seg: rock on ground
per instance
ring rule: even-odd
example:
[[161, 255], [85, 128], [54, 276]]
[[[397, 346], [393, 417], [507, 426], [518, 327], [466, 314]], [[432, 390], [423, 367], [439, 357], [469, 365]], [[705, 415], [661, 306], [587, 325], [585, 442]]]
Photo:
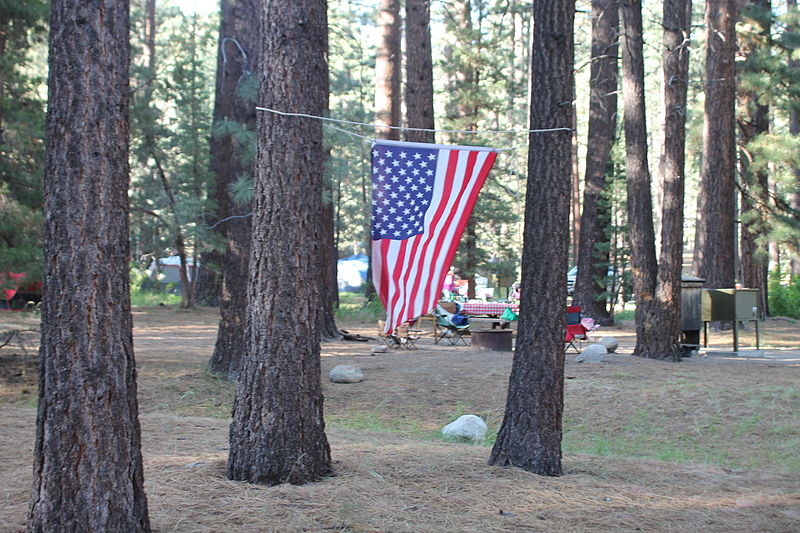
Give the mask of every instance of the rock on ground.
[[481, 418], [475, 415], [463, 415], [456, 420], [445, 426], [442, 430], [443, 435], [452, 439], [470, 442], [482, 442], [485, 438], [487, 426]]
[[363, 373], [359, 367], [355, 365], [338, 365], [331, 370], [329, 374], [330, 380], [335, 383], [356, 383], [364, 380]]
[[603, 344], [592, 344], [584, 349], [576, 358], [577, 363], [587, 362], [590, 363], [595, 363], [603, 361], [607, 355], [608, 351]]
[[619, 346], [617, 339], [613, 337], [604, 337], [599, 340], [599, 344], [604, 345], [608, 353], [615, 353]]

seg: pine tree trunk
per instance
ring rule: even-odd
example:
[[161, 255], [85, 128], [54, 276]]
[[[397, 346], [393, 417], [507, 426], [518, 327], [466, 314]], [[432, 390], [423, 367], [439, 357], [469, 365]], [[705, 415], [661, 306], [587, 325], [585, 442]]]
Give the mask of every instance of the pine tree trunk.
[[[214, 114], [214, 121], [233, 121], [252, 131], [255, 127], [256, 119], [254, 100], [237, 95], [237, 87], [252, 76], [258, 64], [258, 14], [255, 4], [248, 0], [222, 0]], [[247, 313], [247, 288], [251, 232], [251, 221], [249, 217], [231, 219], [221, 223], [218, 230], [226, 239], [226, 250], [222, 260], [222, 288], [220, 306], [221, 315], [214, 352], [209, 362], [209, 368], [213, 372], [236, 380], [246, 350], [245, 325]], [[251, 205], [236, 205], [231, 196], [230, 187], [242, 174], [253, 174], [253, 163], [243, 161], [237, 151], [240, 147], [232, 133], [212, 137], [210, 148], [210, 164], [215, 177], [215, 197], [217, 204], [217, 217], [221, 220], [233, 216], [243, 216], [251, 211]]]
[[335, 310], [338, 305], [338, 294], [337, 265], [338, 255], [334, 235], [334, 206], [332, 201], [333, 193], [329, 181], [325, 180], [320, 224], [322, 273], [320, 278], [321, 302], [318, 315], [320, 335], [322, 339], [341, 339], [341, 334], [335, 322]]
[[128, 210], [129, 2], [110, 0], [89, 3], [53, 0], [51, 6], [48, 113], [46, 125], [44, 279], [40, 375], [33, 485], [28, 531], [150, 531], [144, 488], [130, 307]]
[[734, 67], [736, 44], [735, 34], [736, 12], [735, 0], [707, 0], [705, 18], [707, 33], [706, 56], [706, 88], [704, 114], [703, 155], [700, 188], [698, 196], [698, 215], [694, 256], [695, 274], [706, 280], [705, 286], [712, 288], [730, 288], [734, 286], [734, 251], [736, 247], [735, 222], [735, 195], [734, 184], [736, 168], [735, 163], [735, 71]]
[[[511, 372], [505, 414], [489, 462], [494, 465], [519, 467], [542, 475], [558, 475], [562, 474], [561, 455], [563, 396], [565, 271], [568, 257], [571, 165], [571, 133], [566, 131], [551, 133], [531, 133], [529, 139], [528, 181], [523, 245], [521, 307], [519, 331]], [[573, 108], [570, 104], [574, 89], [573, 66], [573, 39], [574, 1], [538, 0], [533, 5], [533, 39], [531, 47], [531, 94], [530, 129], [561, 127], [571, 129]]]
[[[796, 106], [793, 106], [790, 111], [790, 119], [789, 130], [791, 135], [796, 136], [800, 136], [800, 112]], [[795, 182], [795, 191], [791, 199], [791, 204], [793, 208], [800, 211], [800, 168], [794, 168]], [[800, 257], [794, 257], [790, 263], [790, 271], [792, 275], [800, 276]], [[800, 71], [800, 60], [794, 59], [790, 56], [787, 62], [789, 69], [795, 72]], [[787, 0], [787, 13], [797, 14], [797, 0]], [[797, 22], [787, 27], [787, 32], [797, 34], [798, 30]]]
[[[320, 304], [321, 254], [320, 223], [324, 161], [322, 126], [319, 120], [262, 113], [258, 115], [259, 146], [256, 164], [249, 287], [248, 292], [247, 353], [240, 372], [231, 425], [228, 476], [232, 479], [273, 485], [286, 482], [296, 484], [317, 480], [332, 473], [330, 451], [324, 429], [320, 360], [320, 335], [317, 317]], [[327, 35], [327, 8], [325, 0], [298, 0], [292, 3], [264, 0], [261, 15], [260, 99], [264, 107], [322, 116], [328, 105]]]
[[[759, 102], [759, 95], [755, 91], [739, 88], [739, 117], [737, 121], [741, 156], [738, 161], [742, 191], [741, 195], [740, 218], [741, 222], [740, 247], [741, 282], [743, 286], [759, 290], [760, 308], [763, 313], [767, 311], [767, 281], [768, 249], [764, 241], [766, 236], [769, 199], [768, 175], [765, 170], [753, 172], [750, 167], [748, 144], [759, 136], [769, 132], [769, 106]], [[748, 0], [743, 6], [742, 14], [756, 31], [738, 32], [738, 54], [743, 60], [739, 64], [742, 73], [756, 72], [760, 69], [757, 56], [762, 49], [771, 46], [770, 29], [771, 0]]]
[[386, 128], [386, 126], [400, 126], [401, 114], [401, 61], [402, 57], [401, 48], [401, 33], [400, 0], [380, 0], [378, 11], [378, 24], [380, 31], [380, 39], [376, 55], [375, 121], [378, 126], [375, 134], [378, 139], [400, 140], [399, 130]]
[[[430, 0], [406, 0], [406, 91], [407, 127], [412, 128], [434, 129], [433, 91], [433, 71], [431, 49], [430, 22]], [[435, 134], [431, 131], [409, 131], [405, 135], [405, 140], [413, 142], [435, 142]]]
[[665, 0], [663, 8], [663, 43], [664, 115], [663, 194], [661, 234], [661, 246], [654, 314], [657, 326], [646, 345], [641, 346], [639, 355], [659, 359], [677, 359], [680, 353], [672, 349], [673, 345], [679, 340], [681, 331], [681, 283], [683, 244], [685, 169], [685, 128], [687, 113], [687, 97], [692, 4], [691, 0]]
[[[400, 126], [401, 116], [401, 62], [402, 58], [401, 39], [400, 0], [380, 0], [378, 8], [378, 24], [380, 36], [376, 53], [375, 120], [377, 127], [375, 133], [377, 139], [400, 140], [400, 130], [389, 128]], [[374, 300], [376, 296], [372, 278], [371, 244], [365, 247], [370, 258], [365, 289], [365, 296], [368, 301]], [[369, 224], [365, 229], [365, 242], [371, 243], [371, 230]], [[371, 213], [371, 207], [365, 204], [365, 213]], [[365, 202], [369, 195], [364, 194]]]
[[648, 345], [652, 342], [657, 330], [655, 296], [657, 268], [654, 231], [652, 214], [651, 181], [647, 153], [647, 135], [645, 109], [642, 18], [642, 0], [620, 0], [620, 10], [623, 31], [621, 44], [622, 52], [624, 120], [626, 155], [628, 234], [630, 249], [634, 295], [636, 302], [636, 326], [637, 342], [633, 355], [650, 356]]
[[607, 325], [613, 322], [607, 307], [607, 298], [598, 296], [608, 291], [604, 281], [607, 276], [610, 244], [607, 227], [610, 220], [607, 209], [602, 206], [602, 194], [606, 186], [606, 176], [610, 168], [610, 154], [616, 132], [618, 55], [618, 42], [619, 20], [617, 0], [593, 0], [592, 5], [592, 61], [590, 81], [590, 101], [586, 167], [577, 263], [578, 269], [573, 298], [574, 305], [580, 306], [585, 314], [592, 317], [600, 324]]

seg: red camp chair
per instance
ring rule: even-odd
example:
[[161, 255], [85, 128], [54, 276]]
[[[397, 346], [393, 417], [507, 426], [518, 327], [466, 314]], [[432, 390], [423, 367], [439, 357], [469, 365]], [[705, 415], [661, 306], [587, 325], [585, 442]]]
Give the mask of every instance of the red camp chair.
[[[567, 306], [566, 311], [565, 352], [571, 347], [577, 353], [581, 353], [581, 341], [587, 340], [588, 334], [586, 327], [581, 322], [581, 308], [578, 306]], [[576, 345], [576, 340], [578, 344]]]

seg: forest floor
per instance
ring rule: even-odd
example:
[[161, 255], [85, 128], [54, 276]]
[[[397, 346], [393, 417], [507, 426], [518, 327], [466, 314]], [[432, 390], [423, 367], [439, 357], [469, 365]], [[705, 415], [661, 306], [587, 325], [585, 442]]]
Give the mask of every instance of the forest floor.
[[[741, 349], [739, 358], [730, 355], [731, 332], [712, 333], [710, 353], [671, 363], [631, 357], [635, 337], [631, 325], [603, 328], [596, 334], [620, 339], [620, 351], [599, 364], [575, 363], [575, 354], [568, 354], [565, 368], [564, 476], [541, 477], [517, 469], [486, 466], [490, 448], [502, 418], [512, 354], [433, 343], [430, 333], [418, 342], [419, 350], [370, 355], [373, 342], [326, 342], [321, 349], [326, 422], [336, 476], [317, 483], [301, 486], [263, 487], [225, 479], [230, 408], [235, 386], [203, 370], [214, 348], [218, 313], [213, 309], [186, 311], [163, 307], [134, 310], [135, 337], [146, 488], [152, 525], [156, 531], [526, 532], [583, 531], [797, 531], [800, 523], [800, 322], [773, 318], [762, 324], [762, 353]], [[36, 334], [29, 331], [0, 350], [0, 532], [24, 530], [31, 480], [36, 395]], [[461, 414], [478, 414], [488, 422], [490, 434], [483, 446], [443, 442], [440, 429]], [[360, 384], [333, 384], [327, 380], [327, 372], [337, 364], [358, 364], [366, 376]], [[35, 329], [37, 318], [20, 313], [1, 313], [0, 329]], [[342, 328], [376, 338], [372, 325], [340, 322]], [[752, 342], [751, 331], [742, 340]]]

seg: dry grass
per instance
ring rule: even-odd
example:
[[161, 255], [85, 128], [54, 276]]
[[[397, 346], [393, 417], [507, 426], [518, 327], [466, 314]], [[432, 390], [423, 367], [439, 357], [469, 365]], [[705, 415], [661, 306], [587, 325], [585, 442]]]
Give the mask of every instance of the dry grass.
[[[691, 358], [678, 365], [617, 355], [601, 365], [578, 365], [568, 356], [565, 406], [565, 476], [549, 479], [514, 469], [487, 467], [488, 446], [469, 446], [440, 442], [438, 430], [459, 413], [483, 415], [496, 432], [503, 409], [511, 355], [434, 344], [423, 338], [422, 349], [369, 356], [370, 343], [336, 342], [323, 345], [323, 372], [342, 362], [359, 364], [368, 378], [363, 382], [346, 386], [324, 382], [326, 416], [337, 476], [316, 484], [270, 488], [229, 481], [224, 476], [232, 385], [202, 370], [212, 352], [217, 318], [214, 311], [181, 312], [169, 308], [136, 312], [136, 343], [147, 489], [152, 523], [158, 531], [410, 531], [796, 531], [800, 518], [800, 379], [800, 365], [789, 362], [751, 361], [721, 357]], [[35, 371], [14, 377], [15, 351], [0, 349], [0, 422], [0, 532], [23, 529], [30, 483], [33, 434]], [[800, 345], [797, 325], [783, 320], [766, 323], [765, 345], [786, 349]], [[604, 331], [621, 339], [623, 354], [633, 346], [630, 327]], [[347, 323], [346, 328], [369, 336], [373, 328]], [[712, 343], [728, 343], [729, 334], [712, 334]]]

